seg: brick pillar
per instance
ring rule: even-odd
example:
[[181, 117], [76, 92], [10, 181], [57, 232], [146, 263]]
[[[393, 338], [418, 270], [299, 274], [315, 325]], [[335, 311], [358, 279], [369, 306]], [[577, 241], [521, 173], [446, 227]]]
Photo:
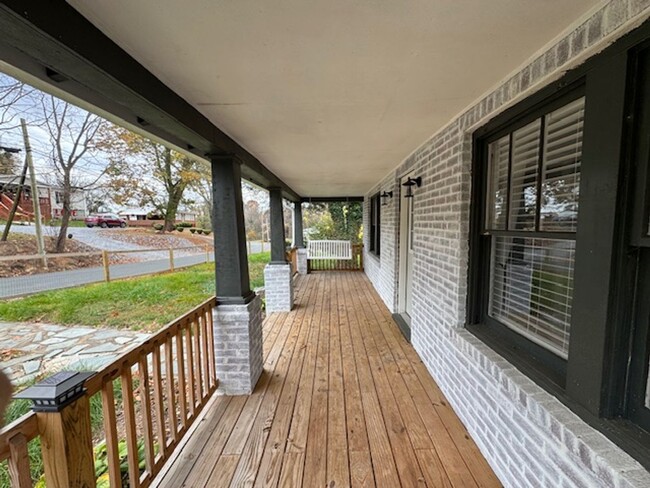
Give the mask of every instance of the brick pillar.
[[269, 188], [270, 202], [271, 246], [271, 262], [266, 266], [264, 274], [265, 280], [266, 311], [270, 313], [291, 311], [293, 304], [293, 287], [291, 265], [286, 260], [282, 196], [282, 191], [278, 188]]
[[265, 268], [264, 274], [265, 282], [266, 311], [270, 313], [275, 312], [286, 312], [292, 309], [294, 299], [291, 266], [288, 264], [268, 264]]
[[247, 304], [222, 304], [213, 309], [216, 368], [217, 376], [220, 382], [219, 391], [227, 395], [244, 395], [252, 393], [263, 369], [261, 297], [257, 296]]
[[295, 251], [297, 251], [297, 272], [302, 275], [308, 274], [308, 252], [306, 248], [299, 248]]

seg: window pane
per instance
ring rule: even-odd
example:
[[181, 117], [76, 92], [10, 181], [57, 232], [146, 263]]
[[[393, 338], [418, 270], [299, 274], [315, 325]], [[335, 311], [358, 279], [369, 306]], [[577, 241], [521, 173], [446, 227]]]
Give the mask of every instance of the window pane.
[[573, 277], [575, 253], [575, 242], [571, 240], [546, 239], [514, 237], [493, 237], [489, 315], [537, 343], [564, 357], [568, 354], [569, 335], [573, 290]]
[[487, 209], [487, 229], [506, 229], [506, 210], [509, 160], [509, 135], [502, 138], [489, 144], [488, 151], [488, 173], [489, 183]]
[[535, 225], [537, 205], [537, 188], [539, 161], [539, 150], [541, 126], [541, 118], [513, 133], [512, 150], [512, 160], [510, 196], [510, 213], [509, 230], [535, 230]]
[[545, 131], [542, 176], [542, 199], [540, 213], [540, 230], [555, 231], [575, 232], [577, 224], [580, 175], [580, 167], [582, 156], [582, 142], [584, 119], [584, 98], [581, 98], [545, 116]]

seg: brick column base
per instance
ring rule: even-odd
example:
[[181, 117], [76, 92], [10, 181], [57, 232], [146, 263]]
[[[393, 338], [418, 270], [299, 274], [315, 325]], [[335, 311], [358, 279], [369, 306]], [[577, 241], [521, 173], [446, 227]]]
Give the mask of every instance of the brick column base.
[[217, 378], [219, 379], [219, 392], [228, 395], [247, 395], [252, 393], [263, 369], [262, 330], [262, 318], [261, 299], [257, 294], [252, 301], [244, 305], [221, 304], [213, 309], [214, 337], [214, 342]]
[[306, 248], [297, 248], [297, 272], [302, 275], [308, 274], [308, 252]]
[[293, 303], [293, 286], [291, 268], [290, 264], [268, 264], [265, 268], [264, 274], [265, 282], [265, 287], [266, 309], [267, 313], [292, 311]]

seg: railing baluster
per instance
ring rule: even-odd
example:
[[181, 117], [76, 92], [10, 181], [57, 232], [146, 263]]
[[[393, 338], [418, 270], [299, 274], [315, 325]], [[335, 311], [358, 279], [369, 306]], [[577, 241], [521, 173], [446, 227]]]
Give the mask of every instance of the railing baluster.
[[192, 342], [191, 325], [191, 317], [187, 322], [185, 329], [185, 333], [187, 352], [188, 382], [189, 381], [188, 387], [189, 399], [189, 409], [190, 417], [193, 418], [195, 414], [196, 405], [195, 400], [195, 393], [194, 386], [195, 382], [194, 365], [194, 359]]
[[210, 381], [209, 362], [207, 338], [207, 332], [206, 319], [204, 313], [198, 313], [198, 323], [200, 326], [200, 341], [202, 348], [202, 373], [204, 389], [203, 394], [203, 398], [207, 397], [210, 392]]
[[32, 488], [32, 483], [30, 469], [29, 457], [27, 445], [27, 439], [22, 433], [18, 433], [9, 439], [9, 446], [10, 456], [8, 460], [8, 464], [11, 482], [13, 488]]
[[148, 473], [153, 473], [155, 464], [154, 455], [152, 418], [151, 411], [151, 393], [149, 379], [148, 362], [148, 358], [146, 354], [142, 354], [139, 363], [140, 382], [139, 387], [141, 402], [141, 413], [143, 417], [143, 421], [142, 425], [145, 449], [145, 464]]
[[209, 358], [210, 376], [210, 387], [215, 388], [217, 384], [215, 366], [216, 364], [214, 348], [214, 329], [212, 312], [212, 308], [212, 306], [205, 307], [204, 312], [207, 319], [207, 333]]
[[177, 425], [177, 413], [175, 401], [175, 392], [174, 369], [172, 343], [172, 336], [167, 336], [164, 343], [165, 351], [165, 363], [167, 383], [167, 403], [168, 417], [170, 429], [170, 438], [178, 442]]
[[121, 475], [118, 448], [117, 422], [116, 418], [113, 381], [109, 380], [103, 384], [101, 392], [104, 429], [105, 433], [109, 478], [110, 486], [121, 486]]
[[166, 458], [168, 449], [166, 431], [164, 412], [164, 405], [161, 368], [160, 345], [155, 341], [153, 351], [153, 381], [155, 402], [155, 406], [157, 421], [157, 434], [159, 445], [159, 449], [160, 455], [164, 458]]
[[200, 403], [203, 396], [203, 391], [201, 377], [202, 379], [201, 362], [201, 349], [199, 339], [200, 327], [198, 319], [198, 314], [195, 314], [192, 321], [191, 327], [193, 332], [192, 336], [194, 341], [194, 352], [195, 374], [196, 396], [197, 401]]
[[131, 367], [130, 364], [121, 374], [122, 395], [123, 399], [128, 461], [128, 469], [130, 486], [136, 488], [140, 486], [139, 459], [137, 441], [136, 423], [133, 394], [133, 383]]
[[187, 394], [185, 376], [185, 364], [184, 355], [183, 336], [183, 332], [180, 327], [176, 335], [177, 358], [178, 370], [178, 384], [179, 398], [181, 422], [181, 429], [185, 429], [187, 426], [187, 399], [186, 401]]

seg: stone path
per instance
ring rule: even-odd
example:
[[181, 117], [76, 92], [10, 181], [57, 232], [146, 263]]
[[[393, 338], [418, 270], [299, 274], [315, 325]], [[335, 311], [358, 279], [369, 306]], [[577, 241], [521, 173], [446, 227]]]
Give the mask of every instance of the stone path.
[[96, 328], [75, 326], [70, 327], [43, 323], [0, 323], [0, 367], [10, 378], [16, 387], [37, 377], [67, 368], [76, 369], [97, 370], [123, 353], [147, 339], [149, 334], [125, 330]]

